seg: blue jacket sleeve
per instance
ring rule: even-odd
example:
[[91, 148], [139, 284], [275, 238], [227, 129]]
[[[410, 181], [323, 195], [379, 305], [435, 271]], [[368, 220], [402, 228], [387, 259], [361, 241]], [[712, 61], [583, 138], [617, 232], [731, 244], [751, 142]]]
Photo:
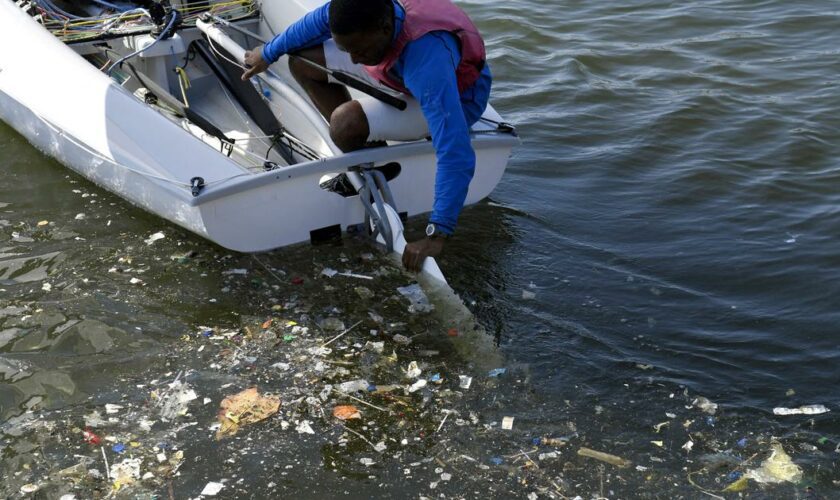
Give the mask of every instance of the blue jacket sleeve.
[[460, 100], [455, 70], [460, 61], [460, 53], [455, 37], [448, 33], [433, 32], [409, 43], [401, 54], [399, 63], [405, 85], [419, 102], [427, 122], [436, 153], [437, 167], [435, 182], [435, 198], [430, 221], [441, 227], [444, 232], [450, 233], [454, 231], [458, 217], [462, 209], [475, 168], [475, 154], [470, 142], [469, 129]]
[[308, 13], [302, 18], [291, 25], [282, 33], [278, 35], [265, 45], [262, 52], [263, 59], [270, 63], [274, 63], [282, 56], [288, 53], [320, 44], [331, 37], [329, 26], [329, 9], [330, 1], [322, 6]]

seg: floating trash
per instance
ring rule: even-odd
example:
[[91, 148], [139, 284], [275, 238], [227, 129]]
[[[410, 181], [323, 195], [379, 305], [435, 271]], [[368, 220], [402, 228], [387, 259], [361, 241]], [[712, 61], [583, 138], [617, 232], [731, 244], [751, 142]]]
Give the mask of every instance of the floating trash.
[[761, 483], [799, 482], [802, 478], [802, 469], [792, 462], [791, 458], [784, 450], [782, 446], [779, 442], [772, 442], [771, 447], [772, 451], [770, 456], [763, 462], [759, 468], [750, 470], [745, 474], [745, 478], [749, 478]]
[[408, 310], [411, 313], [424, 313], [431, 312], [434, 308], [420, 285], [415, 283], [415, 284], [397, 288], [398, 292], [409, 299], [410, 303]]
[[632, 462], [618, 456], [607, 453], [594, 450], [585, 447], [581, 447], [578, 451], [578, 455], [593, 458], [616, 466], [622, 468], [626, 468], [631, 466]]
[[165, 236], [163, 232], [158, 232], [153, 234], [148, 238], [143, 241], [148, 245], [151, 245], [157, 241], [165, 238]]
[[819, 404], [814, 404], [810, 405], [806, 405], [795, 408], [775, 407], [772, 412], [776, 415], [780, 415], [784, 416], [789, 415], [816, 415], [826, 413], [831, 411], [826, 406]]
[[215, 496], [224, 488], [224, 484], [216, 482], [208, 482], [203, 489], [200, 494], [204, 496]]
[[697, 408], [706, 413], [713, 415], [715, 414], [718, 408], [717, 404], [704, 397], [701, 396], [694, 399], [692, 406]]
[[336, 406], [333, 410], [333, 416], [341, 420], [361, 419], [361, 415], [360, 411], [355, 406], [351, 405], [342, 405]]
[[218, 439], [235, 435], [241, 426], [261, 421], [275, 414], [279, 410], [280, 402], [278, 397], [261, 395], [256, 387], [252, 387], [234, 395], [226, 397], [221, 403], [218, 415], [218, 419], [221, 425], [217, 432], [216, 437]]

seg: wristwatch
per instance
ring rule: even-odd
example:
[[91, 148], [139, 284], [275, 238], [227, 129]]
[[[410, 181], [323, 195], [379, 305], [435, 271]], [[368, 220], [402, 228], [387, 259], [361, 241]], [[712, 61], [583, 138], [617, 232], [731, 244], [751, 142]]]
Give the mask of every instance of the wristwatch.
[[428, 238], [432, 239], [439, 238], [448, 239], [450, 235], [443, 232], [437, 225], [433, 223], [429, 223], [426, 227], [425, 233]]

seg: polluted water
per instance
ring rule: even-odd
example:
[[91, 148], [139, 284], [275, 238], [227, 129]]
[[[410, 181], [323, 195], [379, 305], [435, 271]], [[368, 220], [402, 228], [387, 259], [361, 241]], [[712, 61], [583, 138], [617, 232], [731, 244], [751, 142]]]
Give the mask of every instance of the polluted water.
[[[55, 257], [45, 257], [31, 290], [2, 308], [0, 459], [3, 498], [225, 498], [312, 497], [338, 491], [352, 498], [388, 497], [591, 498], [629, 498], [638, 493], [676, 498], [738, 494], [745, 491], [796, 492], [814, 473], [807, 456], [836, 454], [834, 439], [818, 437], [803, 421], [800, 433], [782, 436], [752, 431], [743, 418], [728, 415], [726, 406], [682, 387], [648, 383], [643, 376], [627, 381], [640, 405], [620, 409], [600, 403], [581, 388], [569, 387], [574, 396], [559, 403], [543, 399], [526, 363], [510, 359], [452, 289], [408, 273], [363, 242], [351, 240], [334, 247], [300, 247], [262, 255], [232, 255], [187, 245], [174, 229], [130, 236], [123, 250], [100, 255], [109, 282], [87, 287], [83, 276], [54, 276]], [[184, 322], [148, 313], [156, 303], [191, 303], [197, 311]], [[808, 405], [795, 408], [786, 419], [818, 417], [832, 413]], [[193, 283], [158, 302], [169, 281]], [[103, 305], [120, 313], [119, 320], [89, 313]], [[135, 319], [136, 307], [148, 316]], [[40, 286], [50, 274], [51, 287]]]

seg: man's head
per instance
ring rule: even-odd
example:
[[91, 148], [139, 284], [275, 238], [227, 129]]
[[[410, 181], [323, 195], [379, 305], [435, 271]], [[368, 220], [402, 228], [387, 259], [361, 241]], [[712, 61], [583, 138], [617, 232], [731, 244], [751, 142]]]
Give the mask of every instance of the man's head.
[[330, 29], [334, 40], [340, 49], [349, 53], [353, 62], [370, 66], [378, 65], [383, 59], [391, 45], [394, 28], [394, 17], [392, 0], [332, 0], [329, 11], [330, 21]]

